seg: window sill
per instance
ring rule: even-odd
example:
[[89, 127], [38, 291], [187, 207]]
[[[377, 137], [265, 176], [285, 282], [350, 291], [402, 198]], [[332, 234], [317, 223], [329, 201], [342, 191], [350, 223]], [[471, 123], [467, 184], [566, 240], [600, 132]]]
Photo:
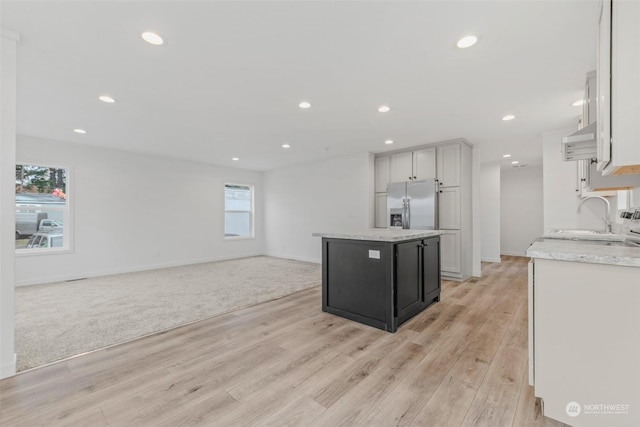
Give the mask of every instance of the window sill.
[[69, 254], [75, 252], [69, 248], [61, 248], [51, 249], [49, 248], [45, 249], [41, 249], [35, 248], [37, 249], [15, 249], [15, 257], [20, 257], [35, 256], [48, 255]]
[[224, 241], [229, 241], [248, 240], [255, 240], [255, 236], [225, 236], [224, 239]]

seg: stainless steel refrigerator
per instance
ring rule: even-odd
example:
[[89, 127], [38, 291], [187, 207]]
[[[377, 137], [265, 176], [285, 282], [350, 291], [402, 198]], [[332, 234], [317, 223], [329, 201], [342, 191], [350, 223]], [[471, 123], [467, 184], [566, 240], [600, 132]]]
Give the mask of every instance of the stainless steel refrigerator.
[[433, 179], [427, 180], [389, 183], [387, 187], [387, 226], [391, 228], [418, 229], [432, 230], [437, 229], [438, 225], [437, 180]]

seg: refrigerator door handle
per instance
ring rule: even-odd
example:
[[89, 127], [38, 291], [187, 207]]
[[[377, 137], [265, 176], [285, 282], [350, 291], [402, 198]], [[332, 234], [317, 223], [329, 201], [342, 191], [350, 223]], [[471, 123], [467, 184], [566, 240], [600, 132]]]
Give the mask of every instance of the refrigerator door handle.
[[405, 199], [403, 202], [404, 207], [403, 224], [403, 229], [410, 229], [410, 199]]

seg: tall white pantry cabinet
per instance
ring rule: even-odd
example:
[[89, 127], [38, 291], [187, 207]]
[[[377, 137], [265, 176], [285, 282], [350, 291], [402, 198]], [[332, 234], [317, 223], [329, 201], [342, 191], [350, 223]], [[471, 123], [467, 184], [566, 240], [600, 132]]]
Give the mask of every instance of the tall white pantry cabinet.
[[441, 238], [441, 268], [443, 277], [456, 280], [465, 280], [471, 276], [472, 269], [471, 190], [471, 146], [465, 139], [456, 140], [415, 147], [411, 149], [378, 154], [375, 159], [375, 225], [379, 228], [387, 227], [386, 193], [387, 183], [429, 179], [436, 178], [439, 182], [438, 205], [439, 229], [443, 231]]

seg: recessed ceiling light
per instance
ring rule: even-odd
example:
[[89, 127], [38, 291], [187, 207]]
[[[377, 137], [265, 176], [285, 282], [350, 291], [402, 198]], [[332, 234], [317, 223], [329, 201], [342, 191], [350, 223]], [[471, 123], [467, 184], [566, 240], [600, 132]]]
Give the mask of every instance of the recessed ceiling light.
[[307, 109], [311, 107], [311, 104], [309, 102], [305, 101], [299, 103], [299, 107], [302, 109]]
[[239, 161], [239, 158], [238, 157], [234, 157], [233, 156], [232, 161]]
[[378, 108], [378, 111], [383, 113], [386, 112], [390, 111], [390, 107], [385, 105], [383, 105]]
[[511, 164], [515, 164], [513, 165], [518, 164], [519, 164], [519, 161], [512, 161]]
[[289, 149], [291, 146], [288, 144], [282, 144], [282, 148], [287, 149]]
[[77, 128], [73, 130], [76, 133], [81, 134], [85, 134], [87, 133], [86, 130], [78, 128]]
[[145, 41], [153, 45], [162, 45], [164, 42], [163, 38], [159, 35], [153, 32], [144, 32], [140, 35]]
[[101, 95], [100, 97], [99, 95], [99, 100], [106, 103], [115, 103], [115, 99], [110, 96], [106, 95]]
[[502, 119], [503, 121], [507, 121], [515, 119], [515, 116], [513, 115], [505, 115]]
[[572, 103], [571, 105], [575, 107], [581, 106], [585, 104], [585, 100], [583, 98]]
[[385, 143], [385, 144], [390, 145], [394, 143], [394, 141], [389, 139], [390, 140], [386, 140]]
[[507, 158], [511, 157], [511, 154], [505, 154], [504, 153], [503, 158]]
[[460, 48], [467, 48], [473, 46], [477, 41], [478, 40], [476, 36], [470, 35], [464, 37], [457, 42], [457, 47]]

